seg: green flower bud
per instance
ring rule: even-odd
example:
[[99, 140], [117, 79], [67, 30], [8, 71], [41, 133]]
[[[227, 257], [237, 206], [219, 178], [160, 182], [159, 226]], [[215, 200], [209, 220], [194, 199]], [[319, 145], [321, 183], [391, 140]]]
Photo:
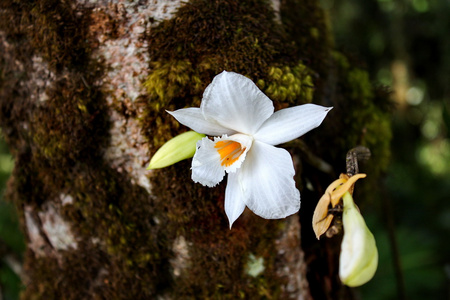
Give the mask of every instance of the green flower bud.
[[374, 276], [378, 263], [378, 253], [374, 237], [368, 228], [362, 216], [353, 201], [353, 199], [349, 192], [346, 192], [343, 197], [343, 218], [344, 236], [341, 246], [339, 274], [341, 280], [346, 286], [354, 287], [362, 285], [369, 281]]
[[194, 131], [188, 131], [177, 136], [171, 139], [162, 146], [153, 156], [150, 161], [149, 165], [147, 169], [157, 169], [166, 167], [176, 163], [182, 160], [193, 157], [195, 153], [196, 149], [196, 145], [197, 141], [201, 140], [206, 135], [200, 134]]

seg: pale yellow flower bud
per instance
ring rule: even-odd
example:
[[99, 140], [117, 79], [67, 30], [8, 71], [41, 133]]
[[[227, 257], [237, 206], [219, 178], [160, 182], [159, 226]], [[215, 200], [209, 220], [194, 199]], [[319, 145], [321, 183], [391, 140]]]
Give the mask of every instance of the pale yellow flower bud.
[[200, 134], [194, 131], [188, 131], [177, 136], [171, 139], [162, 146], [153, 156], [150, 161], [149, 165], [147, 169], [157, 169], [166, 167], [176, 163], [182, 160], [193, 157], [195, 153], [196, 149], [196, 145], [197, 141], [201, 140], [206, 135]]
[[362, 285], [369, 281], [374, 275], [376, 271], [378, 263], [378, 253], [374, 237], [368, 228], [362, 216], [353, 201], [353, 199], [348, 191], [343, 196], [343, 216], [342, 216], [344, 231], [344, 235], [341, 247], [339, 271], [339, 275], [342, 282], [347, 286], [354, 287]]

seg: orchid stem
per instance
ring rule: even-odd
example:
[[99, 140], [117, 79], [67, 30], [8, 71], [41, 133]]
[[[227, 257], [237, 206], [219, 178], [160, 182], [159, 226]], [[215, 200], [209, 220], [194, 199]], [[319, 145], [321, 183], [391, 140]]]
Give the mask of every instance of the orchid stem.
[[362, 161], [360, 162], [366, 161], [370, 158], [371, 154], [370, 150], [366, 147], [362, 146], [358, 146], [354, 148], [353, 148], [347, 152], [346, 158], [346, 162], [347, 174], [349, 177], [354, 176], [354, 175], [359, 173], [359, 170], [358, 161]]

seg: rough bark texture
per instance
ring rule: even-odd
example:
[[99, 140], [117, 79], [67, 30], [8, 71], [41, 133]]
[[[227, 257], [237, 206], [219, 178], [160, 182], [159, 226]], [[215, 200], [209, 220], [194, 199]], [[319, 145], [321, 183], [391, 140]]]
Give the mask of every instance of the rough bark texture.
[[[340, 236], [317, 242], [311, 228], [312, 211], [325, 187], [345, 170], [345, 153], [360, 143], [371, 149], [373, 158], [363, 171], [369, 174], [365, 190], [373, 189], [388, 161], [390, 132], [387, 97], [383, 90], [373, 88], [366, 73], [333, 48], [326, 17], [315, 0], [294, 1], [290, 0], [272, 1], [253, 0], [129, 1], [50, 0], [20, 1], [7, 0], [0, 3], [0, 124], [15, 160], [15, 168], [8, 187], [8, 197], [17, 207], [28, 244], [24, 265], [28, 277], [22, 297], [28, 299], [334, 299], [351, 296], [350, 290], [342, 287], [337, 276]], [[190, 181], [190, 160], [161, 170], [146, 172], [145, 167], [153, 153], [168, 139], [186, 130], [164, 111], [199, 105], [203, 91], [214, 76], [223, 70], [234, 71], [250, 77], [274, 101], [276, 109], [310, 102], [334, 107], [322, 126], [304, 137], [307, 148], [294, 143], [285, 145], [293, 156], [297, 172], [296, 179], [302, 194], [301, 212], [284, 220], [263, 220], [247, 210], [229, 231], [223, 207], [225, 182], [215, 188], [207, 188]], [[250, 275], [249, 266], [253, 264], [264, 265], [263, 271], [255, 277]], [[329, 163], [331, 168], [319, 168], [317, 157]]]

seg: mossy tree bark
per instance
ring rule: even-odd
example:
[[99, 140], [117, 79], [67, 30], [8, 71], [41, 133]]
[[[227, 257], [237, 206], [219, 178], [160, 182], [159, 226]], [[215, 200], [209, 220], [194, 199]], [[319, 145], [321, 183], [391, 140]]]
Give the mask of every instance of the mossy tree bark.
[[[345, 170], [345, 153], [360, 143], [371, 149], [373, 157], [366, 170], [372, 180], [366, 182], [367, 190], [374, 186], [388, 161], [390, 132], [386, 93], [371, 86], [366, 72], [352, 65], [345, 56], [334, 50], [325, 14], [315, 0], [252, 0], [130, 1], [46, 0], [24, 1], [7, 0], [0, 3], [0, 126], [15, 159], [15, 168], [9, 183], [7, 196], [17, 207], [28, 245], [24, 265], [27, 274], [23, 299], [205, 299], [267, 298], [272, 299], [334, 299], [351, 297], [351, 291], [340, 284], [337, 274], [340, 236], [316, 242], [310, 223], [314, 207], [327, 185]], [[189, 160], [158, 171], [145, 171], [150, 157], [165, 141], [186, 130], [164, 111], [199, 105], [203, 91], [213, 77], [224, 69], [247, 75], [274, 101], [276, 109], [309, 102], [335, 107], [322, 126], [306, 136], [301, 144], [295, 142], [285, 145], [293, 157], [297, 171], [296, 180], [302, 195], [301, 213], [282, 220], [263, 220], [247, 210], [229, 230], [223, 207], [225, 182], [215, 188], [207, 188], [190, 181]]]

